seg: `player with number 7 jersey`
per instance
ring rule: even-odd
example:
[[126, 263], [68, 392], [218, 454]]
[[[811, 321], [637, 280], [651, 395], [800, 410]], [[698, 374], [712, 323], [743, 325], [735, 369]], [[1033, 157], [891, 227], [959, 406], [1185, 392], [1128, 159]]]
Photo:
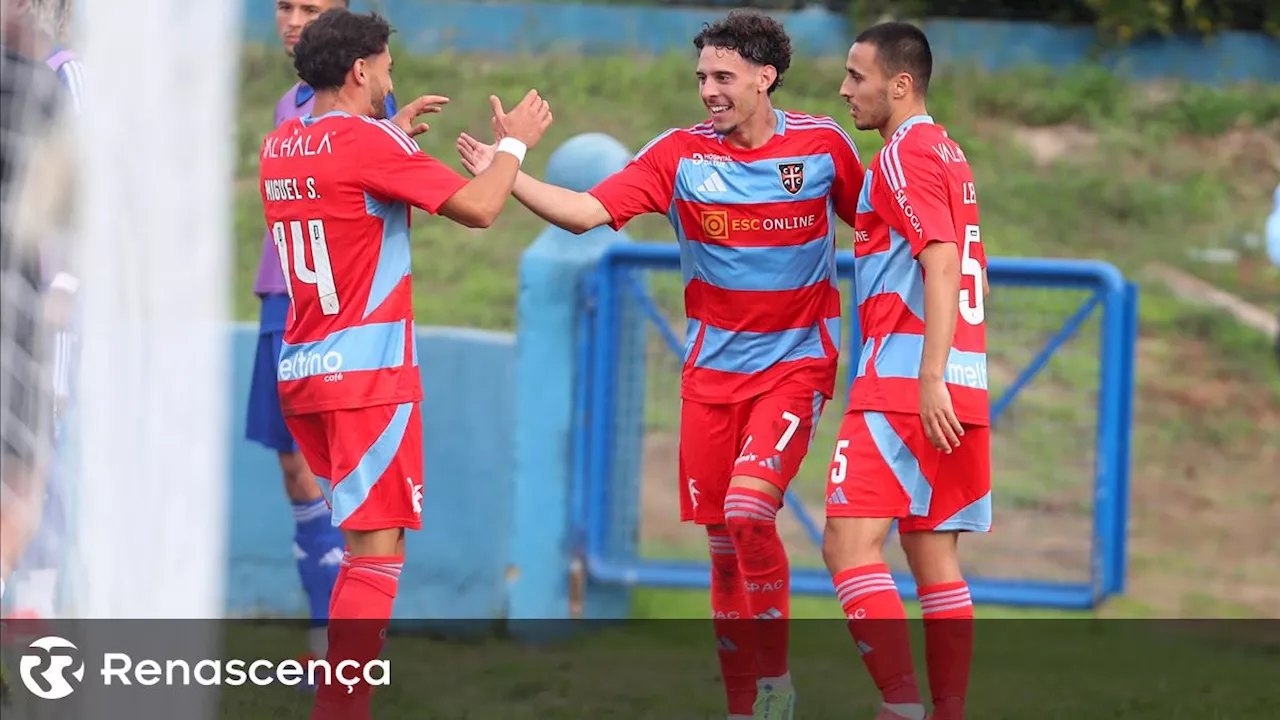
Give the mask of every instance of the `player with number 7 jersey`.
[[[988, 387], [984, 303], [986, 267], [973, 174], [963, 151], [929, 115], [918, 115], [903, 122], [869, 164], [858, 205], [855, 233], [855, 288], [863, 343], [833, 460], [828, 487], [827, 516], [899, 518], [900, 531], [988, 531], [991, 525]], [[943, 378], [956, 416], [965, 431], [959, 447], [949, 454], [932, 446], [920, 415], [922, 353], [925, 345], [925, 269], [917, 257], [932, 241], [953, 244], [961, 262], [958, 315]]]

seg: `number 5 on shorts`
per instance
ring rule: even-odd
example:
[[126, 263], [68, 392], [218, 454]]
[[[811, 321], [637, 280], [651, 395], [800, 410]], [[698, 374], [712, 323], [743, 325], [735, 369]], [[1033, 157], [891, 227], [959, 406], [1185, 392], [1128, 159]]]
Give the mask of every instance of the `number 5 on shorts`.
[[847, 465], [847, 459], [844, 453], [849, 444], [849, 440], [838, 440], [836, 444], [832, 462], [833, 466], [830, 473], [830, 482], [837, 485], [843, 483], [846, 478], [848, 468]]

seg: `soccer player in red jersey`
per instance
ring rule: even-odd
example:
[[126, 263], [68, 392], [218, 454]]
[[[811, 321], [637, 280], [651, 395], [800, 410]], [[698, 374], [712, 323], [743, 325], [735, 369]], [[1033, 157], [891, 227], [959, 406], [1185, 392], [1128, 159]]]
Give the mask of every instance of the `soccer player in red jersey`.
[[[393, 607], [404, 551], [404, 530], [421, 528], [423, 458], [418, 404], [422, 397], [414, 338], [409, 237], [410, 205], [469, 227], [487, 227], [496, 218], [510, 193], [526, 149], [536, 144], [551, 121], [548, 104], [533, 90], [501, 121], [502, 139], [489, 169], [469, 181], [421, 151], [406, 132], [426, 129], [412, 124], [412, 112], [387, 122], [385, 98], [392, 89], [389, 26], [382, 18], [338, 9], [324, 13], [304, 30], [295, 48], [295, 66], [301, 79], [316, 92], [312, 114], [287, 121], [264, 139], [259, 170], [266, 223], [273, 235], [292, 302], [277, 372], [281, 404], [289, 429], [326, 495], [334, 524], [344, 532], [348, 551], [331, 596], [328, 658], [331, 668], [349, 660], [363, 666], [378, 656]], [[312, 719], [369, 717], [369, 685], [321, 684]], [[425, 113], [427, 97], [413, 102]]]
[[[327, 651], [328, 607], [344, 553], [345, 539], [332, 524], [324, 496], [288, 430], [281, 408], [276, 375], [290, 303], [275, 243], [269, 231], [265, 231], [253, 291], [260, 299], [259, 333], [246, 407], [245, 437], [275, 452], [281, 469], [285, 494], [291, 506], [295, 527], [291, 546], [309, 611], [308, 651], [300, 660], [323, 658]], [[347, 0], [274, 0], [276, 29], [284, 51], [290, 57], [304, 27], [328, 9], [348, 6]], [[274, 126], [310, 114], [315, 95], [299, 81], [286, 92], [276, 106]]]
[[[288, 429], [281, 407], [276, 375], [289, 311], [290, 300], [272, 232], [266, 229], [263, 238], [253, 291], [260, 301], [259, 333], [246, 406], [244, 437], [276, 453], [294, 520], [293, 555], [307, 602], [310, 625], [308, 631], [309, 651], [300, 660], [325, 657], [327, 644], [328, 607], [340, 568], [345, 541], [340, 531], [332, 526], [330, 513], [321, 490]], [[349, 0], [273, 0], [277, 35], [286, 54], [291, 57], [304, 28], [327, 10], [349, 7]], [[275, 107], [274, 125], [311, 114], [316, 96], [312, 88], [299, 80], [284, 93]], [[410, 114], [421, 111], [425, 102], [427, 112], [438, 111], [444, 98], [430, 96], [404, 111]], [[393, 94], [388, 93], [386, 113], [389, 118], [398, 114]], [[409, 128], [408, 119], [392, 120]]]
[[989, 423], [984, 315], [986, 258], [981, 239], [974, 178], [963, 151], [926, 112], [925, 101], [933, 65], [926, 35], [907, 23], [886, 23], [863, 30], [851, 47], [841, 92], [859, 129], [878, 131], [887, 142], [868, 167], [858, 204], [855, 237], [857, 303], [864, 343], [829, 473], [824, 555], [856, 644], [883, 697], [880, 720], [920, 720], [926, 715], [916, 686], [903, 605], [881, 551], [895, 518], [918, 590], [925, 621], [927, 666], [936, 720], [962, 718], [972, 647], [972, 604], [958, 561], [958, 533], [991, 530]]
[[[789, 562], [774, 522], [786, 490], [807, 451], [824, 402], [832, 395], [839, 347], [840, 305], [834, 262], [836, 218], [852, 225], [864, 171], [853, 142], [833, 119], [777, 110], [770, 101], [791, 61], [791, 41], [777, 20], [742, 10], [704, 28], [693, 42], [699, 53], [696, 78], [710, 119], [688, 128], [668, 130], [646, 145], [626, 167], [588, 192], [573, 192], [521, 174], [515, 186], [515, 197], [548, 222], [578, 233], [604, 224], [617, 229], [639, 214], [660, 213], [669, 216], [682, 251], [687, 331], [681, 394], [680, 484], [682, 520], [706, 526], [712, 563], [711, 596], [730, 717], [791, 718], [795, 700], [788, 670]], [[458, 146], [467, 170], [482, 171], [493, 149], [463, 134]]]

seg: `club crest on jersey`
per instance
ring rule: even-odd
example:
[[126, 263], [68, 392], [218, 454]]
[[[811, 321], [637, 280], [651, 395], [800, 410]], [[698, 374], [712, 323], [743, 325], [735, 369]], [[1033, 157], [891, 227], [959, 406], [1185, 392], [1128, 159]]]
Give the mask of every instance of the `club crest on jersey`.
[[779, 163], [777, 166], [781, 185], [788, 192], [793, 195], [797, 194], [802, 188], [804, 184], [804, 171], [805, 165], [803, 161], [795, 162]]

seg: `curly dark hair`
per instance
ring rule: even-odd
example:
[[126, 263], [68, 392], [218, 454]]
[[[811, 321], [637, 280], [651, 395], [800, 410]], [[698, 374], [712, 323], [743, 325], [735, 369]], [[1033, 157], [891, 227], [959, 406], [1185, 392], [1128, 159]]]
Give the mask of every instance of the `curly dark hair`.
[[387, 49], [392, 29], [387, 21], [375, 13], [361, 14], [342, 9], [333, 9], [322, 14], [304, 28], [294, 50], [294, 66], [301, 80], [316, 90], [329, 90], [342, 87], [346, 77], [356, 60], [380, 54]]
[[769, 94], [783, 85], [783, 76], [790, 65], [792, 53], [791, 41], [782, 24], [773, 18], [753, 10], [733, 10], [723, 19], [712, 24], [704, 24], [703, 29], [692, 41], [695, 47], [700, 53], [706, 46], [735, 51], [747, 61], [758, 66], [769, 65], [774, 67], [778, 77], [768, 89]]

